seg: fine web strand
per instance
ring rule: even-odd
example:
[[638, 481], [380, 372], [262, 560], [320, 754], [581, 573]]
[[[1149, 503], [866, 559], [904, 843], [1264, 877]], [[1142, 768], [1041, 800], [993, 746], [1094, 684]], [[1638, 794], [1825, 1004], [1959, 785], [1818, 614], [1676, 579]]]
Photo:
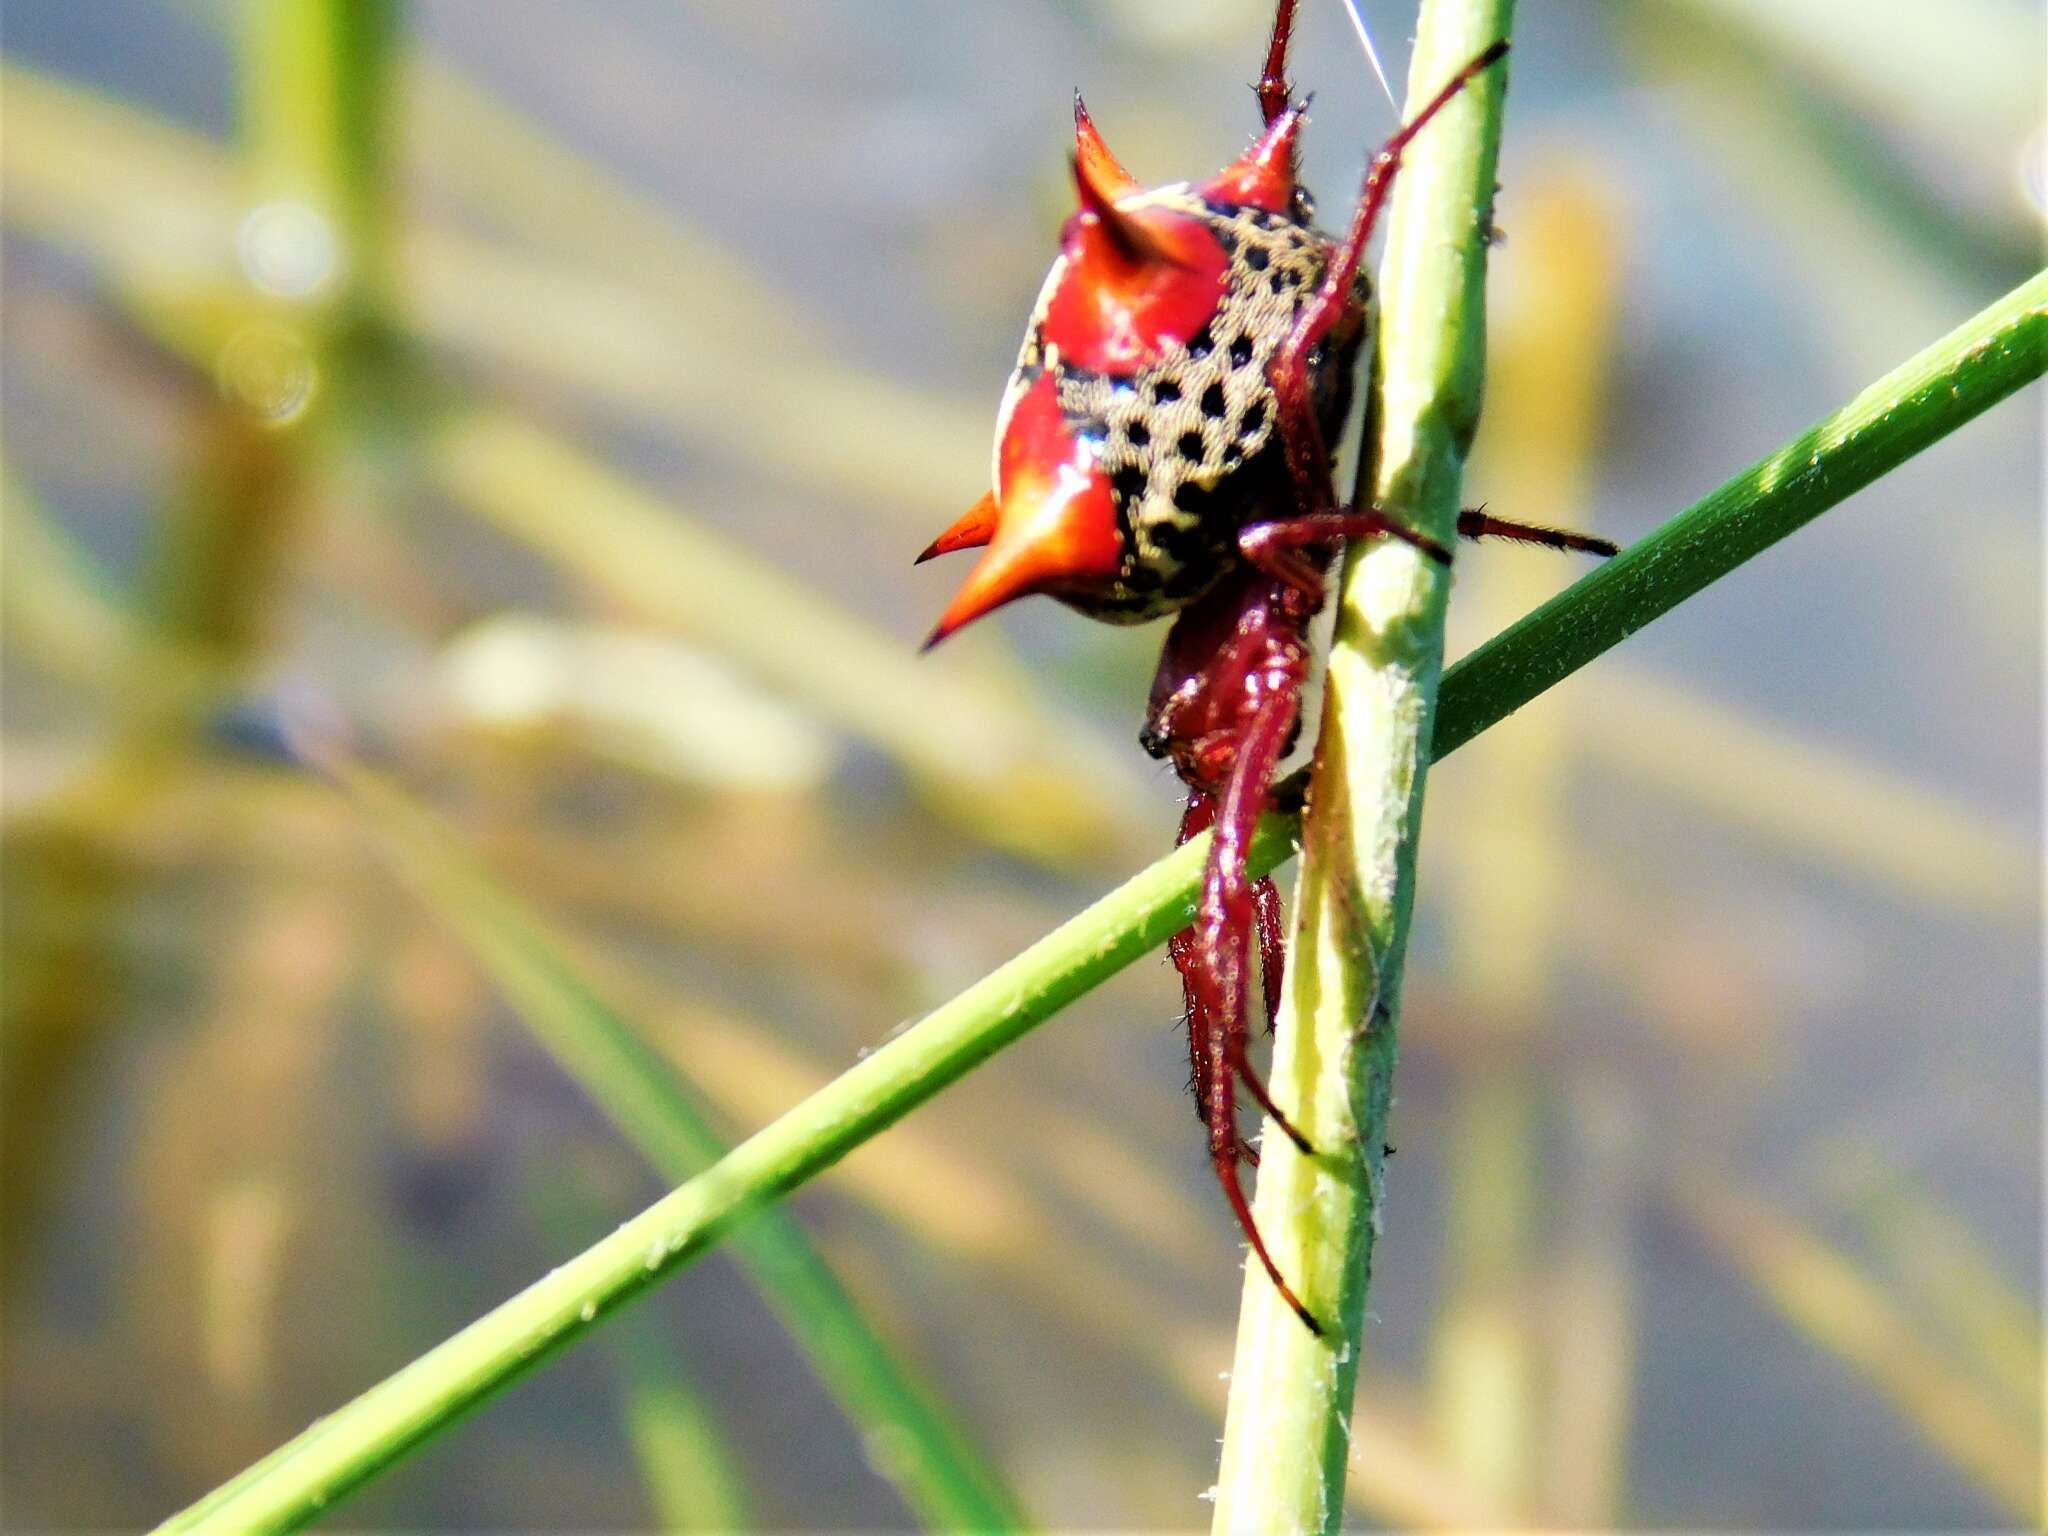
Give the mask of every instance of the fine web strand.
[[1392, 90], [1390, 82], [1357, 0], [1343, 0], [1344, 7], [1373, 72], [1397, 120], [1400, 114], [1400, 106]]

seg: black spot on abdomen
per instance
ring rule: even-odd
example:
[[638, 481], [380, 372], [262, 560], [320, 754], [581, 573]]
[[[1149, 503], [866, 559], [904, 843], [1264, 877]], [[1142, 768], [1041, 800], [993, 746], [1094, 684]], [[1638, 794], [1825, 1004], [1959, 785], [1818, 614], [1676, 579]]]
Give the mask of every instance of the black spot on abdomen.
[[1204, 485], [1190, 479], [1184, 481], [1175, 489], [1172, 500], [1178, 509], [1205, 519], [1214, 513], [1217, 502], [1217, 487]]

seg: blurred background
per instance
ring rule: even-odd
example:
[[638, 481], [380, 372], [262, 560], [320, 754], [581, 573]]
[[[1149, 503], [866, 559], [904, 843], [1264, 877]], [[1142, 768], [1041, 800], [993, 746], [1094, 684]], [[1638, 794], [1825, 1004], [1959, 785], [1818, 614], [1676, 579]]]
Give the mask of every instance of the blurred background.
[[[636, 1212], [690, 1164], [626, 1124], [594, 1068], [589, 1008], [516, 985], [484, 934], [514, 903], [654, 1051], [638, 1069], [728, 1140], [755, 1128], [1171, 844], [1179, 797], [1133, 741], [1161, 630], [1117, 631], [1035, 602], [916, 656], [960, 570], [909, 559], [985, 487], [994, 408], [1065, 207], [1071, 89], [1143, 181], [1206, 175], [1249, 135], [1266, 0], [617, 0], [101, 0], [9, 5], [4, 28], [4, 1144], [4, 1501], [14, 1528], [134, 1527], [182, 1505]], [[1353, 1439], [1356, 1525], [1986, 1528], [2041, 1516], [2041, 399], [2029, 390], [1460, 751], [1432, 776], [1387, 1219]], [[1522, 7], [1504, 152], [1487, 411], [1468, 492], [1506, 515], [1635, 539], [2026, 277], [2040, 264], [2044, 16], [2025, 0], [1581, 1]], [[868, 1334], [1041, 1522], [1102, 1529], [1204, 1525], [1243, 1257], [1187, 1099], [1176, 984], [1162, 955], [1135, 967], [815, 1183], [790, 1209], [850, 1299], [829, 1327]], [[358, 1497], [347, 1527], [898, 1528], [920, 1507], [890, 1436], [828, 1385], [750, 1272], [723, 1249]], [[1306, 168], [1332, 223], [1393, 118], [1337, 5], [1309, 0], [1294, 73], [1317, 97]], [[1486, 545], [1458, 562], [1454, 655], [1581, 573], [1548, 554]], [[291, 766], [282, 720], [347, 721], [354, 793]], [[1413, 6], [1365, 5], [1399, 81]]]

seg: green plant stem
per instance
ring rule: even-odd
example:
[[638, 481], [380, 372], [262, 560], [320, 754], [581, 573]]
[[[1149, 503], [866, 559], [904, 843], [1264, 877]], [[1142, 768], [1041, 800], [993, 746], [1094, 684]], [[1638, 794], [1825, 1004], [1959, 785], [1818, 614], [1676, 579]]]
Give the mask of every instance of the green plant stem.
[[[1310, 796], [1282, 1014], [1268, 1086], [1317, 1152], [1304, 1156], [1287, 1137], [1264, 1136], [1254, 1213], [1267, 1246], [1324, 1328], [1320, 1337], [1304, 1329], [1259, 1267], [1247, 1264], [1213, 1518], [1217, 1533], [1334, 1531], [1340, 1526], [1363, 1314], [1383, 1190], [1383, 1144], [1396, 1051], [1402, 961], [1413, 898], [1416, 846], [1443, 649], [1449, 570], [1385, 539], [1353, 550], [1345, 567]], [[1478, 417], [1484, 358], [1484, 277], [1506, 76], [1498, 66], [1475, 78], [1409, 148], [1394, 192], [1381, 277], [1377, 409], [1367, 423], [1373, 446], [1372, 502], [1397, 522], [1453, 543], [1464, 461]], [[1411, 115], [1469, 60], [1510, 31], [1513, 0], [1427, 0], [1421, 10], [1409, 84]]]
[[[386, 778], [336, 756], [322, 763], [370, 825], [402, 879], [462, 939], [535, 1036], [668, 1183], [679, 1184], [713, 1165], [729, 1150], [677, 1073], [585, 980], [541, 920], [472, 863], [434, 817]], [[771, 1207], [758, 1209], [731, 1236], [744, 1268], [862, 1436], [869, 1456], [923, 1524], [935, 1529], [1010, 1530], [1025, 1524], [1020, 1505], [922, 1380], [875, 1333], [793, 1217]]]
[[257, 201], [285, 200], [301, 205], [325, 220], [338, 245], [339, 279], [325, 295], [354, 319], [379, 308], [388, 289], [392, 222], [389, 209], [395, 64], [401, 28], [397, 0], [245, 0], [239, 35], [240, 109], [248, 151], [249, 194]]
[[[1206, 837], [1192, 841], [1138, 874], [921, 1021], [613, 1234], [330, 1416], [167, 1524], [168, 1530], [265, 1531], [302, 1523], [573, 1341], [590, 1324], [708, 1248], [748, 1208], [784, 1195], [1186, 925], [1208, 846]], [[2048, 360], [2048, 275], [2042, 273], [1909, 361], [1778, 455], [1772, 455], [1446, 672], [1439, 696], [1432, 756], [1441, 758], [1655, 616], [2039, 376]], [[1267, 816], [1249, 852], [1252, 872], [1267, 873], [1286, 859], [1299, 829], [1297, 817]]]

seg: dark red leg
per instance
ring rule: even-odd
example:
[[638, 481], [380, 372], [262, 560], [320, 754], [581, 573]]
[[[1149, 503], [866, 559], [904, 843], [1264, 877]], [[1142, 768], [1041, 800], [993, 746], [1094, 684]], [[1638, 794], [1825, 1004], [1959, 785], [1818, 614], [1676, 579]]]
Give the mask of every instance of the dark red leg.
[[[1212, 1024], [1207, 1001], [1214, 989], [1205, 989], [1198, 979], [1205, 961], [1192, 926], [1169, 939], [1169, 953], [1183, 983], [1184, 1019], [1190, 1055], [1190, 1085], [1198, 1121], [1208, 1127], [1211, 1101], [1210, 1086], [1215, 1066], [1210, 1051]], [[1260, 948], [1266, 981], [1269, 1027], [1278, 1004], [1281, 931], [1278, 922], [1278, 897], [1268, 877], [1253, 884], [1254, 900], [1258, 915]], [[1216, 804], [1210, 796], [1191, 789], [1176, 843], [1181, 845], [1213, 825]], [[1256, 1149], [1240, 1135], [1237, 1139], [1238, 1157], [1256, 1168], [1259, 1160]]]
[[[1324, 587], [1323, 572], [1313, 557], [1339, 541], [1380, 536], [1396, 537], [1442, 563], [1451, 563], [1451, 553], [1436, 541], [1392, 522], [1375, 508], [1336, 514], [1322, 514], [1255, 524], [1240, 531], [1239, 546], [1245, 558], [1260, 569], [1295, 588], [1314, 607], [1320, 608]], [[1482, 508], [1460, 512], [1457, 522], [1458, 535], [1468, 538], [1498, 537], [1560, 550], [1588, 553], [1605, 558], [1618, 554], [1618, 545], [1596, 536], [1493, 517]]]
[[[1289, 467], [1304, 513], [1311, 516], [1329, 512], [1337, 506], [1329, 457], [1313, 404], [1310, 356], [1353, 305], [1353, 280], [1406, 145], [1470, 80], [1504, 56], [1508, 45], [1504, 39], [1489, 47], [1459, 70], [1416, 115], [1390, 138], [1373, 159], [1350, 227], [1313, 297], [1302, 309], [1287, 340], [1268, 367], [1276, 398], [1276, 415]], [[1388, 525], [1374, 531], [1414, 538]]]
[[1562, 550], [1587, 553], [1606, 558], [1619, 553], [1618, 546], [1609, 540], [1576, 532], [1498, 518], [1488, 514], [1483, 506], [1460, 512], [1457, 522], [1457, 533], [1462, 537], [1473, 539], [1496, 537]]
[[[1190, 1082], [1198, 1120], [1208, 1126], [1213, 1061], [1209, 1048], [1210, 1025], [1203, 988], [1194, 979], [1199, 962], [1195, 929], [1190, 926], [1169, 939], [1169, 954], [1182, 980], [1191, 1071]], [[1200, 791], [1191, 789], [1176, 840], [1177, 847], [1209, 828], [1214, 822], [1214, 800]]]
[[1267, 1027], [1270, 1034], [1276, 1029], [1284, 976], [1285, 936], [1283, 911], [1272, 877], [1260, 877], [1252, 886]]
[[1289, 108], [1291, 91], [1286, 76], [1286, 63], [1297, 0], [1279, 0], [1268, 55], [1256, 90], [1265, 123], [1269, 126]]
[[1244, 558], [1259, 569], [1295, 588], [1318, 611], [1324, 598], [1325, 580], [1321, 561], [1310, 556], [1326, 557], [1333, 546], [1343, 541], [1380, 536], [1396, 537], [1440, 563], [1450, 564], [1451, 552], [1431, 538], [1396, 524], [1376, 509], [1338, 513], [1326, 511], [1310, 515], [1253, 524], [1240, 531], [1239, 546]]
[[1321, 1326], [1280, 1274], [1259, 1233], [1239, 1176], [1234, 1087], [1240, 1077], [1265, 1112], [1305, 1153], [1310, 1150], [1305, 1138], [1277, 1108], [1248, 1062], [1249, 979], [1255, 919], [1252, 885], [1245, 873], [1249, 844], [1280, 758], [1291, 735], [1298, 698], [1299, 678], [1267, 699], [1245, 732], [1231, 776], [1215, 815], [1214, 834], [1186, 977], [1201, 1022], [1207, 1023], [1205, 1050], [1208, 1066], [1208, 1124], [1212, 1165], [1248, 1242], [1281, 1295], [1311, 1331], [1321, 1335]]
[[[1168, 942], [1182, 976], [1189, 1021], [1191, 1063], [1197, 1094], [1214, 1082], [1219, 1060], [1247, 1084], [1256, 1102], [1305, 1153], [1312, 1148], [1274, 1103], [1246, 1054], [1250, 1030], [1249, 973], [1256, 934], [1269, 1029], [1278, 1008], [1283, 944], [1277, 893], [1268, 877], [1249, 882], [1244, 876], [1248, 845], [1280, 757], [1284, 754], [1298, 706], [1300, 677], [1293, 669], [1280, 669], [1273, 696], [1251, 721], [1226, 786], [1222, 811], [1235, 804], [1242, 828], [1218, 828], [1207, 867], [1197, 924]], [[1210, 796], [1192, 789], [1177, 841], [1181, 843], [1216, 824], [1220, 808]], [[1208, 924], [1210, 913], [1225, 913], [1224, 937], [1216, 940]], [[1269, 745], [1261, 734], [1270, 728], [1269, 716], [1278, 716], [1277, 739]], [[1221, 1057], [1213, 1049], [1219, 1030], [1229, 1047]]]
[[[1194, 930], [1190, 927], [1169, 940], [1170, 955], [1183, 980], [1184, 1018], [1190, 1053], [1190, 1087], [1198, 1120], [1206, 1129], [1209, 1124], [1214, 1063], [1211, 1054], [1212, 1021], [1193, 978], [1201, 964]], [[1255, 1168], [1260, 1164], [1256, 1148], [1239, 1133], [1236, 1138], [1238, 1157]]]

